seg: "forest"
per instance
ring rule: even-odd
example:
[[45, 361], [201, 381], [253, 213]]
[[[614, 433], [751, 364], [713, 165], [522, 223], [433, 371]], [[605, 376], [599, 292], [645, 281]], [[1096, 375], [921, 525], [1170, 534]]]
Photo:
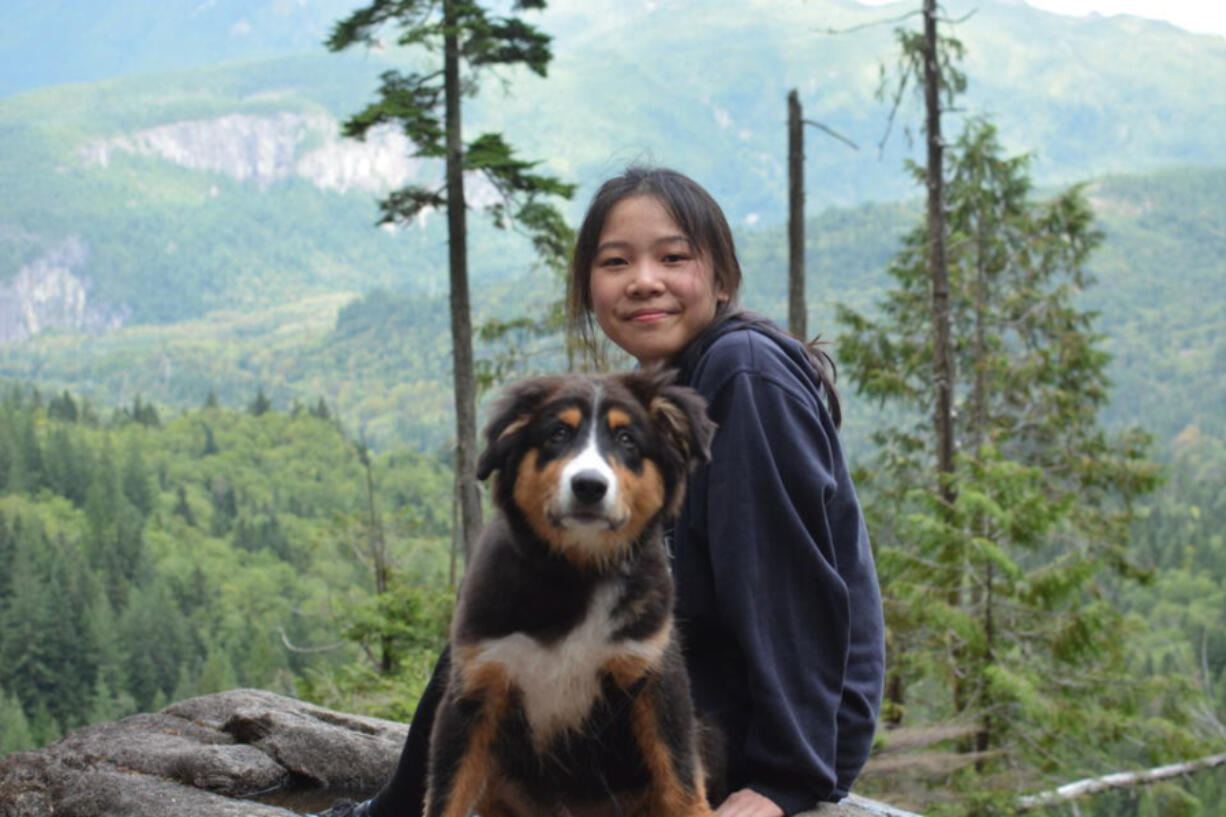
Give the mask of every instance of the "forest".
[[[339, 56], [309, 93], [300, 77], [322, 65], [319, 55], [22, 93], [0, 103], [1, 176], [10, 194], [0, 207], [2, 269], [90, 271], [91, 297], [105, 306], [82, 331], [55, 327], [0, 347], [0, 754], [46, 745], [73, 729], [236, 686], [260, 687], [351, 712], [408, 720], [443, 641], [465, 563], [457, 472], [466, 472], [454, 331], [456, 260], [447, 243], [466, 246], [473, 268], [470, 406], [478, 417], [502, 383], [580, 363], [560, 316], [573, 187], [487, 133], [466, 146], [467, 170], [504, 195], [472, 205], [469, 231], [444, 235], [447, 201], [463, 192], [423, 175], [376, 204], [366, 192], [321, 192], [304, 178], [279, 178], [262, 185], [119, 148], [124, 136], [174, 117], [340, 115], [348, 138], [397, 115], [416, 140], [413, 158], [443, 163], [442, 87], [413, 60], [392, 61], [373, 103], [352, 92], [372, 66]], [[1018, 91], [1001, 116], [964, 102], [1004, 92], [970, 38], [995, 43], [1024, 10], [1007, 5], [940, 40], [945, 124], [941, 239], [948, 273], [944, 353], [937, 353], [930, 261], [936, 239], [921, 196], [933, 187], [927, 165], [890, 144], [863, 186], [886, 192], [872, 201], [826, 147], [816, 148], [836, 200], [805, 218], [811, 319], [837, 361], [847, 418], [844, 430], [882, 581], [890, 659], [878, 739], [858, 792], [928, 815], [1077, 814], [1116, 817], [1224, 814], [1226, 774], [1220, 767], [1062, 803], [1041, 796], [1066, 782], [1210, 757], [1226, 749], [1226, 461], [1226, 300], [1212, 296], [1226, 275], [1226, 169], [1177, 160], [1213, 158], [1214, 142], [1167, 145], [1151, 121], [1115, 160], [1091, 146], [1118, 138], [1111, 120], [1062, 103], [1066, 82]], [[747, 280], [744, 304], [776, 320], [788, 312], [781, 181], [745, 157], [765, 154], [759, 135], [723, 129], [695, 162], [727, 196]], [[752, 66], [810, 59], [763, 21], [715, 72], [724, 94], [703, 101], [762, 118]], [[918, 33], [899, 27], [877, 89], [918, 143], [927, 134], [910, 93], [923, 85]], [[483, 28], [472, 39], [470, 84], [483, 64], [522, 62], [548, 88], [598, 87], [596, 58], [547, 77], [538, 39], [498, 49]], [[1013, 148], [1029, 118], [1075, 136], [1046, 157]], [[863, 124], [863, 72], [816, 112]], [[700, 141], [703, 125], [654, 108], [628, 124]], [[1145, 47], [1176, 54], [1153, 81], [1174, 84], [1206, 44], [1162, 50], [1168, 31]], [[528, 102], [504, 98], [508, 136], [536, 150], [547, 126], [523, 137]], [[1098, 61], [1134, 33], [1121, 26], [1094, 42], [1074, 36], [1083, 59]], [[577, 139], [567, 169], [607, 164], [606, 154]], [[705, 31], [735, 24], [740, 13], [725, 9], [700, 21]], [[329, 46], [342, 51], [366, 35], [338, 25]], [[471, 86], [465, 103], [487, 118], [497, 108]], [[744, 180], [726, 170], [725, 154], [754, 167]], [[599, 28], [574, 39], [600, 58]], [[569, 134], [552, 100], [538, 114]], [[304, 126], [304, 151], [324, 139]], [[855, 51], [835, 37], [830, 52]]]

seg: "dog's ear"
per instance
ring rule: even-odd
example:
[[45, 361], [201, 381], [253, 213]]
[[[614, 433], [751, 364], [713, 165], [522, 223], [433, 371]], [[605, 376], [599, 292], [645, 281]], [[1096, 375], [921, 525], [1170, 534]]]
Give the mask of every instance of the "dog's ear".
[[676, 370], [653, 367], [626, 375], [625, 384], [647, 408], [651, 420], [666, 442], [682, 456], [685, 472], [709, 461], [711, 456], [711, 444], [717, 425], [707, 417], [705, 400], [696, 390], [675, 384]]
[[493, 472], [501, 469], [508, 454], [513, 450], [515, 440], [519, 432], [528, 425], [536, 408], [548, 398], [557, 388], [557, 378], [542, 377], [522, 381], [507, 388], [494, 405], [484, 431], [486, 446], [478, 460], [476, 476], [483, 481]]
[[706, 414], [706, 400], [696, 391], [686, 386], [668, 385], [662, 387], [648, 405], [650, 415], [660, 433], [684, 456], [686, 470], [691, 470], [698, 465], [709, 462], [711, 458], [711, 445], [717, 426]]

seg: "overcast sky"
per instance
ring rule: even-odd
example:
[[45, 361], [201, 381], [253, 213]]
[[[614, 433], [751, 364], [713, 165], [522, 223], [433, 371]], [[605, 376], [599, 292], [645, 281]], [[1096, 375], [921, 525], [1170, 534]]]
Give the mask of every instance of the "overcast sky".
[[[1191, 31], [1216, 34], [1226, 36], [1226, 0], [1026, 0], [1030, 5], [1058, 13], [1081, 15], [1096, 12], [1106, 15], [1123, 13], [1167, 21]], [[859, 0], [864, 3], [874, 5], [888, 3], [896, 0]]]

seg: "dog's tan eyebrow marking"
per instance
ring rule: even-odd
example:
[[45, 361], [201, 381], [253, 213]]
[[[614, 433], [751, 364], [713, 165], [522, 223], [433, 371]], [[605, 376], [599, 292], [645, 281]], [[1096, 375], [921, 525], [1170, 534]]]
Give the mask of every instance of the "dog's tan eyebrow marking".
[[582, 413], [578, 407], [570, 407], [558, 413], [558, 418], [564, 423], [576, 429], [581, 424], [582, 418]]
[[502, 439], [517, 433], [529, 424], [531, 418], [527, 414], [519, 417], [512, 422], [498, 435], [498, 439]]
[[607, 414], [607, 420], [608, 426], [612, 429], [617, 429], [631, 425], [632, 420], [629, 414], [623, 410], [618, 408], [611, 408]]

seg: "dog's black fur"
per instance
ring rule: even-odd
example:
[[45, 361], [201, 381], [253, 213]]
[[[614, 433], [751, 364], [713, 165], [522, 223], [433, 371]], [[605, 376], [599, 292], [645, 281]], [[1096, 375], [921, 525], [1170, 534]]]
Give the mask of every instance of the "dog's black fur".
[[689, 470], [708, 459], [714, 427], [697, 392], [672, 384], [670, 375], [651, 371], [599, 378], [571, 376], [536, 378], [512, 386], [498, 403], [485, 432], [488, 443], [477, 468], [480, 479], [496, 473], [492, 496], [498, 512], [478, 545], [463, 586], [451, 633], [452, 668], [432, 733], [426, 817], [536, 817], [540, 815], [688, 817], [711, 814], [706, 794], [719, 786], [701, 752], [682, 657], [672, 627], [673, 594], [662, 527], [679, 509]]

